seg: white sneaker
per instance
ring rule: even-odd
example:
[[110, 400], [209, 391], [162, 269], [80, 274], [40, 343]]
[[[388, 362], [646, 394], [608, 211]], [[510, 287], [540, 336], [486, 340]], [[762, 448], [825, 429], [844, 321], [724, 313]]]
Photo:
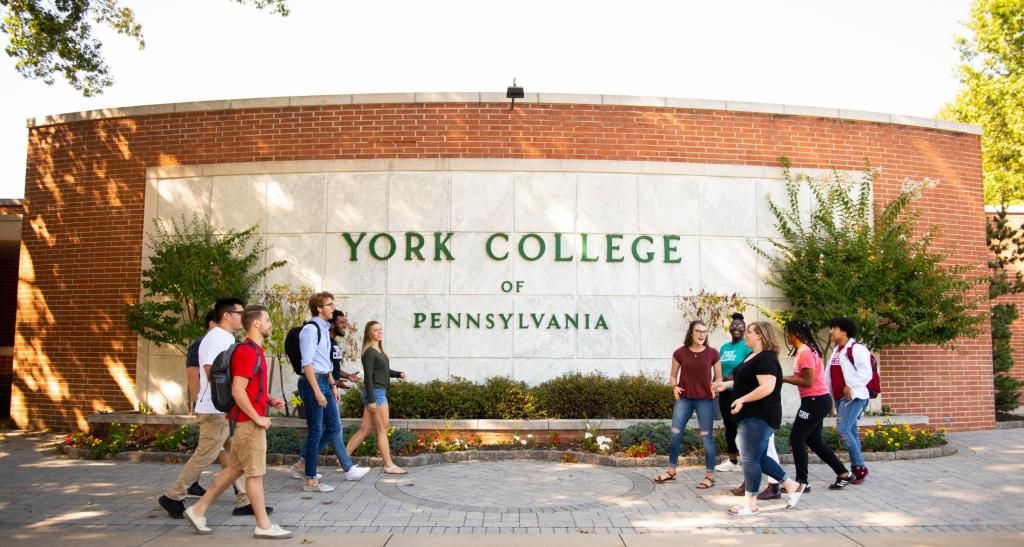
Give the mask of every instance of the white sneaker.
[[273, 524], [270, 528], [264, 529], [256, 527], [254, 531], [254, 537], [266, 539], [286, 539], [292, 537], [293, 533], [282, 528], [279, 525]]
[[313, 485], [303, 483], [302, 490], [306, 492], [315, 492], [324, 493], [334, 491], [336, 487], [334, 487], [322, 482], [318, 482], [317, 484]]
[[715, 466], [715, 471], [723, 472], [736, 471], [742, 468], [738, 463], [733, 463], [731, 460], [727, 459], [721, 463]]
[[214, 531], [208, 527], [206, 523], [207, 522], [205, 517], [198, 517], [193, 515], [192, 512], [193, 507], [191, 506], [183, 512], [184, 517], [193, 527], [198, 534], [203, 535], [211, 534]]
[[[300, 470], [295, 466], [299, 465], [296, 463], [291, 466], [290, 469], [291, 474], [291, 478], [296, 479], [305, 479], [307, 478], [304, 473], [304, 470]], [[323, 475], [321, 473], [317, 473], [317, 480], [321, 479]]]
[[358, 481], [367, 474], [370, 470], [370, 468], [353, 465], [349, 471], [345, 472], [345, 481]]

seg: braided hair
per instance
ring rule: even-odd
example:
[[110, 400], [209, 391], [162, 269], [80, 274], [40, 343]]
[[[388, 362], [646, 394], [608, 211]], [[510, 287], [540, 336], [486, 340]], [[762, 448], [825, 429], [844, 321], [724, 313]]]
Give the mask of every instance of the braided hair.
[[[819, 346], [809, 326], [804, 320], [797, 319], [786, 322], [784, 330], [787, 334], [792, 336], [807, 346], [820, 357], [823, 356], [823, 352]], [[790, 355], [796, 355], [796, 348], [792, 348]]]

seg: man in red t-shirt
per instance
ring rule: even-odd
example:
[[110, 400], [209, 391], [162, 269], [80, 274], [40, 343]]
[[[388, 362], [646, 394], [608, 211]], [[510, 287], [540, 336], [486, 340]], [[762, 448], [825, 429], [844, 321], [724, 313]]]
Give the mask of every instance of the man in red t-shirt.
[[246, 489], [257, 523], [254, 535], [261, 538], [285, 539], [293, 536], [291, 532], [271, 523], [266, 512], [263, 478], [266, 473], [266, 429], [270, 427], [272, 421], [267, 416], [268, 406], [280, 410], [284, 409], [284, 401], [269, 398], [268, 369], [262, 345], [271, 332], [271, 321], [266, 307], [261, 305], [249, 305], [243, 310], [242, 325], [246, 332], [246, 342], [236, 347], [231, 359], [232, 391], [235, 405], [226, 416], [237, 420], [228, 457], [229, 465], [216, 478], [213, 485], [197, 503], [185, 510], [184, 516], [200, 534], [208, 534], [213, 532], [206, 524], [205, 513], [211, 503], [235, 480], [243, 474], [246, 478]]

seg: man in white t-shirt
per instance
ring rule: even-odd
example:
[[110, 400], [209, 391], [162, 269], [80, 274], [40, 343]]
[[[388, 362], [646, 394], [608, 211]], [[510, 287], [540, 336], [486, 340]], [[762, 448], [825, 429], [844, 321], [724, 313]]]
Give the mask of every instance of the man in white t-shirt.
[[[199, 439], [197, 447], [176, 480], [159, 499], [159, 503], [172, 518], [183, 518], [184, 502], [188, 487], [197, 480], [201, 473], [216, 460], [220, 460], [222, 467], [227, 467], [227, 452], [230, 448], [230, 434], [229, 425], [223, 413], [216, 409], [211, 400], [208, 375], [214, 360], [219, 354], [236, 342], [234, 333], [241, 330], [244, 302], [236, 297], [220, 298], [214, 306], [217, 325], [205, 335], [199, 347], [199, 361], [201, 365], [199, 394], [195, 407], [195, 413], [199, 428]], [[235, 481], [235, 508], [232, 515], [254, 515], [253, 511], [245, 491], [244, 479]], [[267, 513], [272, 512], [272, 508], [267, 506]]]

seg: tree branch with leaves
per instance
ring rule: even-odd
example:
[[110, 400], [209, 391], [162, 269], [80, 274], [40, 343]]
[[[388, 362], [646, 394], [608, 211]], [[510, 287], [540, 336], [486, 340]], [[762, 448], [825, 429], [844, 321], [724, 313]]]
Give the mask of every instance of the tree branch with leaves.
[[[117, 34], [134, 40], [140, 49], [146, 47], [141, 24], [136, 20], [134, 10], [123, 6], [116, 0], [0, 0], [0, 31], [8, 35], [9, 41], [4, 51], [16, 61], [15, 69], [26, 78], [40, 80], [51, 86], [59, 76], [86, 97], [100, 94], [114, 82], [102, 53], [102, 43], [93, 35], [94, 26], [107, 27]], [[240, 4], [249, 4], [259, 9], [268, 9], [282, 16], [288, 16], [287, 0], [231, 0]]]

